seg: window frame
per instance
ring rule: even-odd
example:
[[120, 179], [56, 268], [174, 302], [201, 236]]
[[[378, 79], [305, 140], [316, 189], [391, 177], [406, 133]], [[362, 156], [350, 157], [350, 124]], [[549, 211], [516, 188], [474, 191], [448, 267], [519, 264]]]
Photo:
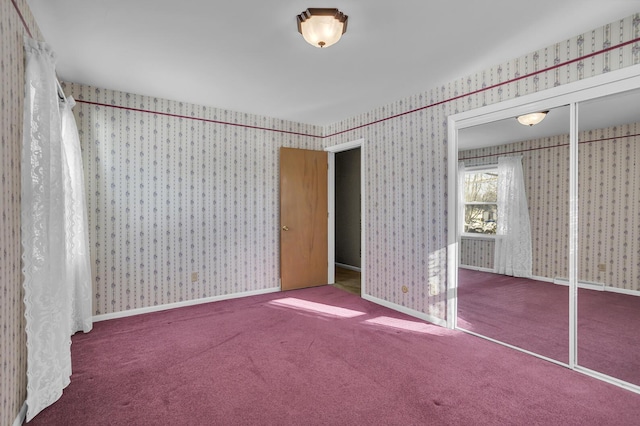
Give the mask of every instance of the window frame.
[[[497, 197], [495, 202], [466, 202], [462, 196], [461, 208], [462, 212], [460, 216], [460, 223], [461, 237], [467, 238], [495, 240], [497, 233], [497, 228], [496, 233], [492, 234], [480, 233], [472, 233], [464, 232], [465, 226], [465, 217], [466, 205], [496, 205], [496, 224], [499, 216]], [[471, 173], [482, 173], [493, 172], [498, 173], [498, 164], [491, 164], [488, 165], [465, 167], [464, 174]]]

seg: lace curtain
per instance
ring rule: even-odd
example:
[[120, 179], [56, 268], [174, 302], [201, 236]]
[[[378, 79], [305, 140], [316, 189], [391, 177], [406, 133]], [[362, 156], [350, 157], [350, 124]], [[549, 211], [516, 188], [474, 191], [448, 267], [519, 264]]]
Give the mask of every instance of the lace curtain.
[[86, 332], [91, 329], [91, 278], [88, 256], [88, 238], [79, 143], [76, 126], [71, 113], [71, 102], [59, 107], [55, 71], [55, 56], [48, 44], [25, 38], [25, 96], [21, 183], [21, 226], [23, 251], [24, 294], [27, 344], [27, 421], [60, 397], [64, 388], [69, 384], [71, 372], [71, 334], [81, 329]]
[[89, 332], [92, 328], [92, 303], [91, 299], [92, 281], [90, 259], [89, 238], [84, 179], [81, 147], [76, 123], [72, 110], [76, 100], [69, 96], [60, 106], [61, 116], [62, 140], [65, 165], [64, 169], [65, 195], [66, 257], [67, 282], [70, 287], [71, 313], [70, 335], [78, 331]]
[[464, 161], [458, 161], [458, 176], [457, 174], [458, 181], [458, 224], [460, 228], [457, 235], [459, 235], [466, 231], [464, 230], [465, 198], [465, 176], [466, 170]]
[[498, 189], [497, 193], [498, 215], [497, 233], [495, 243], [495, 252], [494, 267], [496, 273], [521, 277], [532, 277], [532, 251], [530, 221], [524, 181], [521, 156], [513, 157], [498, 157]]

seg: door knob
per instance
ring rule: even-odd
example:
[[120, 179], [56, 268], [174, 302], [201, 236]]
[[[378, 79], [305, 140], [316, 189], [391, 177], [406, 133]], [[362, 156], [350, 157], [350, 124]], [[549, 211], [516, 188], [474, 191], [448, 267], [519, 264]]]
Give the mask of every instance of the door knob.
[[287, 231], [290, 229], [285, 225], [283, 225], [282, 228], [283, 231]]

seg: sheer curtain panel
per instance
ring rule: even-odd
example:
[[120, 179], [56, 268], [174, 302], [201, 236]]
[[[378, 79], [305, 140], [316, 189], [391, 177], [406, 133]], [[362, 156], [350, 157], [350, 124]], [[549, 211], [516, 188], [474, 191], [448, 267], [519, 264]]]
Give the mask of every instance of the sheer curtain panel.
[[466, 170], [464, 161], [458, 161], [458, 176], [457, 174], [458, 181], [458, 223], [459, 227], [458, 235], [459, 235], [465, 232], [464, 224], [465, 210], [465, 176]]
[[[78, 320], [73, 315], [87, 315], [91, 310], [90, 298], [80, 294], [91, 289], [90, 274], [69, 267], [78, 257], [73, 254], [79, 246], [73, 247], [77, 238], [68, 234], [78, 227], [68, 225], [80, 216], [67, 211], [71, 204], [69, 190], [85, 192], [69, 181], [75, 174], [68, 171], [69, 161], [63, 142], [62, 123], [55, 72], [55, 55], [46, 43], [25, 38], [25, 99], [21, 177], [21, 225], [23, 252], [24, 294], [27, 342], [27, 421], [59, 398], [70, 381], [71, 369], [71, 336], [79, 323], [85, 332], [91, 328], [91, 316]], [[66, 119], [68, 133], [72, 133], [75, 124]], [[86, 306], [80, 308], [73, 299], [83, 299]], [[83, 247], [85, 257], [88, 247]], [[85, 289], [78, 290], [78, 285]]]
[[528, 205], [525, 188], [521, 156], [514, 157], [498, 157], [497, 199], [498, 209], [498, 219], [495, 246], [495, 273], [530, 278], [532, 274], [532, 251], [530, 221], [528, 209]]
[[88, 225], [82, 156], [77, 127], [72, 110], [76, 100], [70, 97], [60, 104], [63, 153], [64, 160], [65, 204], [66, 258], [67, 281], [71, 303], [71, 327], [69, 331], [70, 335], [78, 331], [88, 332], [92, 329], [91, 274]]

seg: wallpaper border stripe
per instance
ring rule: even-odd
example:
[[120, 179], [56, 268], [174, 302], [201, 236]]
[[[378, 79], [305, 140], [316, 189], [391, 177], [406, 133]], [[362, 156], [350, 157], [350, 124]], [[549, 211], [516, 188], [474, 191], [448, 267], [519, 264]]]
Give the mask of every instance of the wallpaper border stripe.
[[113, 108], [145, 113], [161, 115], [175, 118], [188, 119], [205, 122], [254, 129], [287, 134], [315, 138], [323, 138], [323, 136], [314, 135], [305, 133], [282, 130], [244, 124], [227, 122], [219, 120], [208, 119], [199, 117], [188, 116], [170, 113], [123, 106], [119, 105], [112, 105], [103, 103], [88, 101], [80, 99], [74, 99], [78, 103], [82, 103], [96, 106], [109, 107]]
[[576, 58], [539, 70], [501, 82], [450, 98], [407, 111], [383, 118], [351, 128], [336, 132], [332, 134], [323, 136], [323, 138], [327, 138], [343, 134], [386, 121], [403, 116], [438, 106], [470, 96], [474, 95], [525, 79], [550, 71], [587, 59], [604, 54], [613, 50], [621, 48], [634, 43], [640, 42], [640, 37], [605, 48], [595, 52]]
[[[533, 151], [550, 149], [555, 148], [570, 146], [570, 143], [562, 143], [562, 144], [532, 148], [499, 153], [487, 154], [478, 156], [459, 158], [459, 160], [468, 160], [477, 159], [507, 155]], [[587, 144], [591, 143], [604, 142], [612, 140], [616, 140], [628, 138], [634, 138], [640, 136], [640, 134], [631, 134], [629, 135], [624, 135], [612, 137], [582, 141], [578, 142], [578, 144]]]
[[558, 69], [574, 63], [598, 56], [629, 45], [640, 42], [640, 36], [636, 38], [575, 58], [501, 82], [478, 89], [420, 107], [379, 119], [327, 135], [315, 135], [304, 133], [262, 127], [202, 118], [149, 110], [118, 105], [113, 105], [76, 99], [76, 102], [93, 105], [167, 116], [173, 117], [233, 126], [274, 132], [314, 138], [323, 139], [329, 138], [350, 132], [404, 116], [452, 102], [466, 97], [471, 96], [532, 77], [540, 74]]
[[16, 2], [16, 0], [11, 0], [12, 4], [18, 15], [22, 23], [25, 30], [29, 36], [29, 37], [33, 38], [32, 34], [21, 11], [20, 11], [19, 7]]

